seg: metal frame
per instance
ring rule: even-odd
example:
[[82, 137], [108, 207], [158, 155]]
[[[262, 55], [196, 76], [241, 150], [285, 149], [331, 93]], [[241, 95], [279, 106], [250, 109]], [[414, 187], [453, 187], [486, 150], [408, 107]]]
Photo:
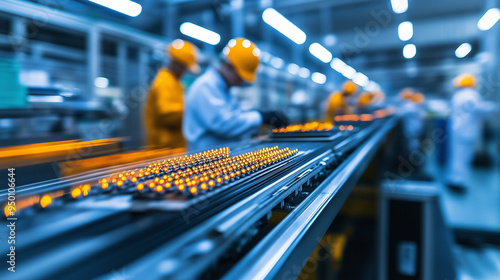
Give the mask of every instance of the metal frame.
[[367, 166], [388, 133], [396, 125], [396, 119], [390, 120], [356, 151], [349, 159], [337, 168], [338, 171], [332, 174], [304, 201], [279, 224], [248, 254], [230, 272], [224, 276], [224, 279], [261, 279], [296, 278], [307, 260], [335, 217], [357, 181]]

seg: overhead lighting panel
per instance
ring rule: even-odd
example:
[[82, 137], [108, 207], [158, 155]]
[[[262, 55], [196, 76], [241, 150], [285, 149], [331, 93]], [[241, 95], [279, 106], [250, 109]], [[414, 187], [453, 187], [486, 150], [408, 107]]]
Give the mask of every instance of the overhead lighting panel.
[[285, 63], [281, 58], [277, 57], [273, 57], [270, 62], [270, 63], [274, 68], [278, 69], [282, 69], [284, 67]]
[[290, 74], [295, 75], [299, 74], [300, 68], [297, 64], [293, 63], [290, 63], [287, 68], [287, 70]]
[[342, 70], [347, 64], [338, 58], [333, 58], [333, 59], [330, 64], [331, 68], [340, 73], [342, 72]]
[[319, 84], [323, 84], [325, 83], [327, 78], [326, 77], [324, 74], [318, 72], [314, 72], [311, 76], [312, 81]]
[[342, 75], [348, 79], [352, 79], [356, 73], [356, 70], [350, 66], [349, 65], [345, 65], [343, 68], [341, 72]]
[[415, 45], [413, 44], [408, 44], [404, 46], [403, 51], [403, 55], [406, 59], [410, 59], [414, 57], [416, 54], [417, 50]]
[[405, 22], [401, 22], [398, 27], [398, 35], [400, 40], [402, 41], [406, 41], [410, 40], [413, 36], [413, 24], [409, 21], [403, 21]]
[[491, 8], [484, 14], [478, 22], [477, 25], [479, 29], [485, 31], [491, 29], [496, 23], [500, 18], [500, 10], [497, 8]]
[[275, 29], [294, 42], [299, 45], [303, 44], [306, 40], [306, 35], [303, 31], [274, 9], [272, 8], [268, 8], [263, 12], [262, 17], [265, 23], [266, 23]]
[[320, 44], [318, 43], [312, 43], [309, 48], [309, 52], [314, 56], [320, 60], [325, 63], [329, 63], [332, 59], [332, 53]]
[[368, 86], [369, 82], [369, 78], [365, 75], [359, 72], [355, 74], [353, 78], [353, 82], [359, 85], [360, 86], [364, 87]]
[[142, 6], [139, 4], [133, 1], [127, 0], [88, 0], [91, 2], [105, 7], [132, 17], [137, 17], [142, 11]]
[[301, 67], [299, 71], [299, 76], [303, 78], [308, 78], [310, 74], [310, 70], [304, 67]]
[[201, 41], [207, 43], [211, 45], [216, 45], [220, 42], [221, 38], [221, 36], [217, 33], [197, 25], [190, 22], [186, 22], [180, 25], [180, 32], [185, 35]]
[[457, 58], [462, 58], [466, 56], [471, 52], [472, 48], [470, 44], [468, 43], [463, 43], [456, 49], [455, 54]]
[[391, 5], [394, 12], [394, 13], [398, 14], [405, 13], [408, 9], [408, 0], [391, 0]]

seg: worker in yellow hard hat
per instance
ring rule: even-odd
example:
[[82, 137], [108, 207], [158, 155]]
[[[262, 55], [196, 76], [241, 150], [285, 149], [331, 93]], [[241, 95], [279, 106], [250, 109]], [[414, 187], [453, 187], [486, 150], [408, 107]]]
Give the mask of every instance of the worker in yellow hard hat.
[[375, 96], [372, 92], [362, 92], [359, 97], [358, 100], [357, 106], [358, 110], [364, 110], [368, 108], [371, 104], [371, 103]]
[[425, 99], [425, 96], [421, 93], [417, 93], [419, 92], [412, 94], [410, 98], [411, 101], [415, 103], [420, 104], [424, 103]]
[[453, 96], [451, 102], [451, 112], [448, 130], [450, 147], [448, 156], [449, 174], [448, 172], [447, 184], [452, 190], [462, 191], [466, 190], [471, 170], [471, 165], [475, 152], [475, 148], [479, 142], [485, 118], [496, 109], [496, 105], [491, 102], [484, 101], [475, 88], [477, 83], [473, 74], [462, 74], [454, 79], [453, 83], [457, 90]]
[[174, 148], [185, 147], [185, 141], [182, 132], [182, 123], [184, 103], [184, 99], [183, 94], [184, 90], [180, 80], [183, 75], [188, 71], [195, 73], [199, 73], [199, 66], [197, 62], [198, 50], [192, 43], [182, 40], [176, 39], [167, 47], [166, 51], [170, 58], [168, 64], [164, 67], [160, 68], [151, 86], [145, 109], [145, 121], [147, 133], [147, 146], [150, 148], [158, 148], [169, 147]]
[[350, 114], [353, 110], [351, 100], [358, 90], [357, 86], [354, 82], [350, 81], [346, 81], [343, 85], [341, 91], [338, 91], [331, 94], [327, 100], [326, 120], [332, 122], [333, 122], [336, 115]]
[[256, 80], [257, 69], [259, 65], [259, 57], [260, 51], [254, 43], [244, 38], [236, 38], [229, 41], [222, 51], [223, 60], [219, 66], [209, 69], [194, 82], [188, 91], [184, 116], [183, 131], [191, 151], [225, 145], [229, 142], [240, 141], [248, 138], [252, 135], [257, 133], [262, 124], [269, 124], [278, 127], [287, 125], [288, 121], [285, 116], [276, 111], [270, 112], [244, 111], [229, 91], [231, 87], [242, 86], [245, 82], [251, 83]]
[[409, 88], [404, 88], [399, 94], [400, 101], [399, 106], [399, 114], [402, 120], [403, 135], [406, 138], [404, 142], [406, 143], [407, 154], [410, 154], [419, 151], [420, 147], [420, 138], [422, 137], [424, 130], [424, 110], [423, 103], [425, 99], [423, 93], [417, 93], [413, 90]]
[[414, 93], [412, 89], [408, 88], [404, 88], [399, 94], [399, 98], [403, 101], [410, 101]]

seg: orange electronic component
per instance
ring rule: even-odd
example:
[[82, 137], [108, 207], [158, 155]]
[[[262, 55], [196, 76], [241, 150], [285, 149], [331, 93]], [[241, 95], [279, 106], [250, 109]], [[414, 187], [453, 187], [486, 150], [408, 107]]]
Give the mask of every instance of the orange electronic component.
[[150, 182], [148, 185], [150, 189], [151, 189], [155, 187], [155, 183], [154, 182]]
[[7, 203], [4, 208], [4, 212], [6, 217], [13, 216], [17, 211], [16, 205], [14, 204], [10, 205]]
[[158, 192], [162, 192], [164, 188], [162, 187], [164, 186], [159, 185], [157, 186], [156, 187], [156, 191]]
[[195, 194], [199, 191], [198, 190], [197, 188], [193, 186], [193, 187], [190, 188], [190, 192], [191, 194]]
[[[295, 132], [302, 131], [300, 132], [317, 131], [328, 131], [332, 129], [334, 127], [332, 123], [328, 122], [321, 123], [319, 122], [309, 122], [311, 123], [301, 124], [291, 125], [284, 128], [276, 129], [273, 130], [273, 133], [280, 133]], [[275, 147], [273, 147], [274, 151]], [[337, 119], [334, 120], [338, 121]]]
[[75, 198], [79, 197], [82, 193], [81, 189], [80, 188], [76, 188], [71, 191], [71, 195], [74, 199]]
[[119, 187], [123, 186], [123, 181], [118, 181], [117, 184], [118, 188]]
[[139, 192], [140, 191], [144, 189], [144, 185], [142, 183], [138, 183], [140, 184], [137, 184], [136, 188]]
[[[82, 186], [81, 190], [83, 195], [86, 196], [88, 195], [91, 188], [89, 184], [86, 184]], [[104, 184], [106, 185], [106, 189], [108, 184], [109, 183], [104, 182], [106, 183], [103, 183], [103, 187], [104, 189]]]
[[49, 195], [45, 195], [41, 198], [40, 203], [40, 205], [42, 208], [46, 208], [48, 206], [52, 203], [52, 199]]
[[185, 188], [184, 184], [181, 184], [177, 186], [179, 191], [183, 191]]

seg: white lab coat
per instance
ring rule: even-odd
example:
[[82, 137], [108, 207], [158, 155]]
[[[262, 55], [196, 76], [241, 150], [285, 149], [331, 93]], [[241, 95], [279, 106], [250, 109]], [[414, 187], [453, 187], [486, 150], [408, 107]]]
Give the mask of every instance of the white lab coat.
[[403, 101], [401, 107], [401, 111], [403, 127], [403, 133], [407, 141], [407, 147], [409, 152], [419, 149], [420, 142], [419, 140], [423, 132], [424, 125], [423, 114], [423, 105], [410, 101]]
[[194, 82], [190, 88], [186, 97], [183, 122], [183, 132], [188, 144], [188, 150], [198, 150], [214, 148], [236, 141], [240, 141], [248, 138], [253, 134], [257, 133], [263, 121], [260, 113], [256, 111], [243, 111], [237, 101], [230, 93], [226, 83], [216, 69], [211, 68]]
[[481, 98], [477, 91], [471, 88], [465, 88], [457, 91], [453, 97], [451, 102], [452, 110], [448, 127], [449, 141], [448, 163], [449, 167], [448, 182], [459, 185], [466, 185], [472, 167], [471, 165], [477, 143], [480, 139], [480, 135], [482, 131], [483, 123], [485, 116], [490, 113], [495, 109], [495, 105], [490, 102], [484, 102]]

